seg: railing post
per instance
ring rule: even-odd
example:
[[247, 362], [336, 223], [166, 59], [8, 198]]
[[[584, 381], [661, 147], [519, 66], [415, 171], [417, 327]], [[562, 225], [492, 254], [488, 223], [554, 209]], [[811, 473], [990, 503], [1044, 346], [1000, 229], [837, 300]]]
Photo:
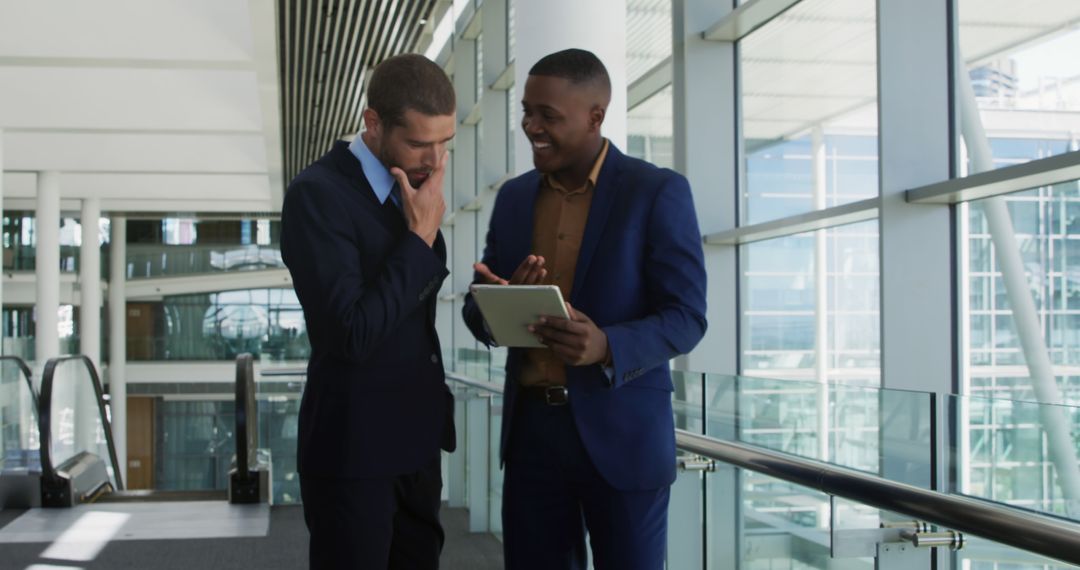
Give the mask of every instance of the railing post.
[[490, 397], [483, 394], [471, 396], [466, 403], [467, 412], [466, 427], [467, 445], [466, 449], [469, 525], [470, 533], [488, 532], [490, 528], [488, 503], [489, 483], [489, 456], [490, 430], [488, 408], [490, 404]]

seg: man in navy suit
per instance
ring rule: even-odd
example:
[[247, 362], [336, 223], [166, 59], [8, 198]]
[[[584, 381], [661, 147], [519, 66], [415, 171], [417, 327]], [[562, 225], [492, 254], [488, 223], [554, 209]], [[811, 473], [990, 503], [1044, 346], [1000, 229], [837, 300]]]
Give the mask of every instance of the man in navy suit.
[[446, 275], [446, 247], [439, 230], [445, 209], [442, 187], [448, 143], [455, 133], [455, 96], [449, 79], [436, 64], [417, 54], [386, 59], [371, 75], [363, 117], [366, 130], [351, 143], [340, 142], [289, 184], [282, 213], [282, 253], [304, 312], [312, 349], [299, 420], [298, 462], [305, 519], [310, 533], [310, 568], [437, 568], [444, 535], [438, 517], [441, 491], [440, 448], [451, 452], [455, 442], [451, 395], [445, 383], [439, 342], [434, 325], [436, 294]]
[[[704, 335], [706, 278], [701, 241], [688, 182], [678, 173], [626, 156], [600, 135], [611, 92], [610, 78], [598, 57], [584, 50], [567, 50], [546, 56], [531, 68], [524, 90], [522, 127], [531, 144], [535, 169], [504, 184], [495, 200], [482, 261], [475, 265], [475, 282], [494, 284], [555, 284], [561, 288], [571, 319], [544, 317], [529, 328], [547, 347], [539, 349], [512, 348], [508, 353], [502, 443], [505, 472], [503, 503], [504, 549], [508, 569], [584, 569], [587, 562], [585, 536], [587, 531], [596, 569], [662, 569], [665, 557], [669, 489], [676, 476], [669, 359], [691, 350]], [[473, 299], [468, 296], [462, 313], [475, 338], [489, 345], [494, 342]]]

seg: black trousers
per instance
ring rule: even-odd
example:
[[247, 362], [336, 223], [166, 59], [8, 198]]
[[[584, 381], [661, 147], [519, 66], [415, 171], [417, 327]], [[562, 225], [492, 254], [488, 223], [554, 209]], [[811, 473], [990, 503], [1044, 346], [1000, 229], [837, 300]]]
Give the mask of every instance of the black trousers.
[[418, 570], [437, 569], [445, 536], [438, 517], [442, 484], [440, 459], [437, 455], [432, 462], [417, 472], [383, 479], [349, 479], [300, 476], [305, 521], [310, 533], [309, 558], [311, 570], [335, 569], [363, 570], [399, 569]]

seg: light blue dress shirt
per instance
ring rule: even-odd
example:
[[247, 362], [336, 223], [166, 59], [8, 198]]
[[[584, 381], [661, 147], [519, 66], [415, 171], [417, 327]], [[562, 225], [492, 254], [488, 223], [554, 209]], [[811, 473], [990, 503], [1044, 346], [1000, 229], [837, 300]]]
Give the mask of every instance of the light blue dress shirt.
[[362, 139], [362, 135], [358, 134], [350, 144], [349, 149], [356, 158], [360, 161], [364, 174], [376, 197], [382, 205], [386, 200], [389, 196], [400, 209], [401, 205], [397, 196], [391, 194], [396, 181], [379, 159], [373, 154]]

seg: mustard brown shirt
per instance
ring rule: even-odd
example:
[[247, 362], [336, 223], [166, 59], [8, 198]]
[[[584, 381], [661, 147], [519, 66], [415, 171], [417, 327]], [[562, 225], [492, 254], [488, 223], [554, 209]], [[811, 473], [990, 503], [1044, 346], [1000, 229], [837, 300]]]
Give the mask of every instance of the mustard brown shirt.
[[[531, 253], [543, 257], [547, 271], [543, 284], [552, 284], [558, 286], [565, 301], [570, 299], [577, 261], [598, 177], [608, 152], [609, 142], [605, 139], [601, 150], [584, 185], [576, 189], [566, 189], [552, 175], [544, 174], [541, 179], [540, 188], [536, 198]], [[566, 385], [566, 367], [549, 348], [527, 349], [520, 383], [525, 386]]]

